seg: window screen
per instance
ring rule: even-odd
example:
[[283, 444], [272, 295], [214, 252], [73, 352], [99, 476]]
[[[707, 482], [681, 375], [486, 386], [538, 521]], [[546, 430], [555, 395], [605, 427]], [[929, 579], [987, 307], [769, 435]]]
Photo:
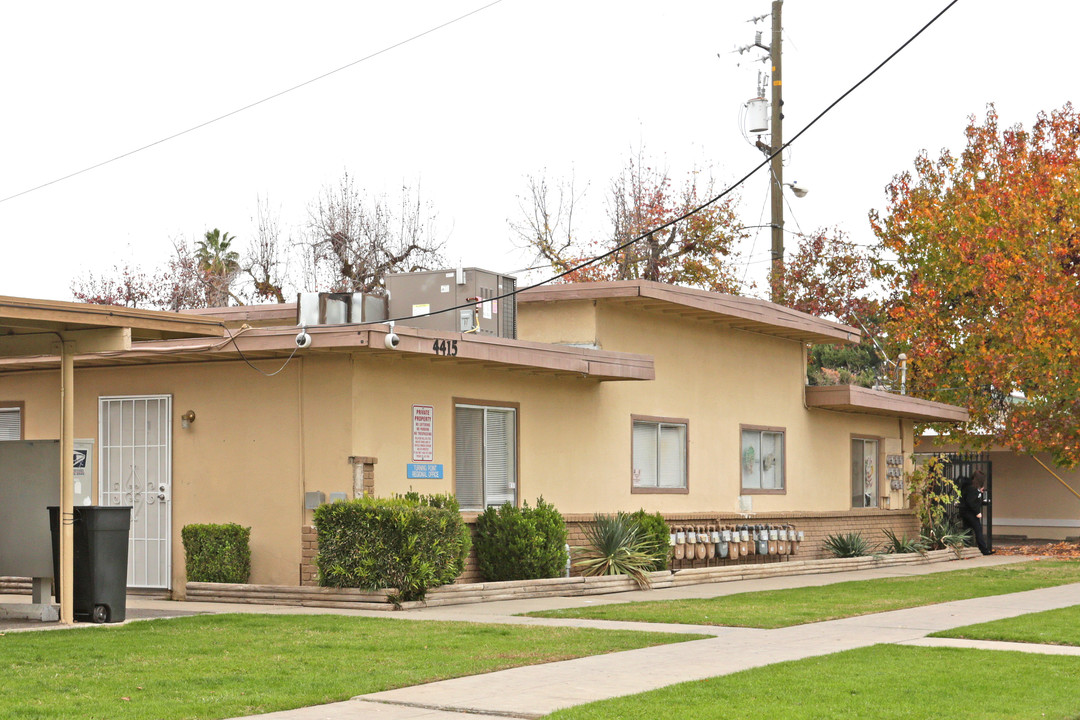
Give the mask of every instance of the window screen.
[[489, 506], [500, 506], [507, 502], [516, 504], [516, 409], [460, 405], [455, 407], [455, 492], [461, 509], [481, 510]]
[[21, 409], [17, 407], [13, 408], [0, 408], [0, 441], [5, 440], [20, 440], [22, 436], [21, 427]]
[[741, 452], [741, 464], [742, 486], [743, 490], [785, 490], [784, 466], [784, 433], [780, 431], [754, 430], [744, 429], [742, 433]]
[[852, 506], [858, 508], [877, 507], [877, 496], [878, 474], [877, 470], [878, 444], [877, 440], [853, 439], [851, 453], [852, 470], [851, 474], [852, 490]]
[[634, 420], [632, 436], [633, 487], [641, 488], [687, 488], [686, 465], [687, 425], [678, 423], [670, 423]]

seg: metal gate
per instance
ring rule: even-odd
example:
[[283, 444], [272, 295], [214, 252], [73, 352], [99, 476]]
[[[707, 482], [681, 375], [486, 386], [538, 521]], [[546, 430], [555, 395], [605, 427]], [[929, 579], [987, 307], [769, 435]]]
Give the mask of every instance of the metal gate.
[[169, 589], [171, 577], [171, 395], [99, 397], [99, 504], [110, 506], [132, 506], [128, 559], [128, 587]]
[[988, 548], [993, 550], [992, 491], [993, 472], [989, 452], [969, 452], [967, 453], [946, 453], [941, 456], [945, 461], [944, 474], [953, 481], [958, 482], [961, 477], [971, 477], [976, 470], [980, 470], [986, 475], [986, 486], [983, 494], [984, 500], [982, 512], [982, 519], [984, 534]]

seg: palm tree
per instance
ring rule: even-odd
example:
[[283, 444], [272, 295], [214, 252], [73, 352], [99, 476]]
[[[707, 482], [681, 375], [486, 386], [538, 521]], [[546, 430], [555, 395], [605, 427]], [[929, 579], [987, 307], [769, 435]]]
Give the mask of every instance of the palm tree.
[[207, 288], [208, 302], [211, 306], [223, 306], [228, 304], [228, 299], [232, 294], [229, 289], [232, 279], [238, 271], [240, 258], [239, 253], [229, 248], [235, 237], [216, 228], [206, 232], [204, 238], [196, 243], [195, 256], [199, 269], [205, 276]]

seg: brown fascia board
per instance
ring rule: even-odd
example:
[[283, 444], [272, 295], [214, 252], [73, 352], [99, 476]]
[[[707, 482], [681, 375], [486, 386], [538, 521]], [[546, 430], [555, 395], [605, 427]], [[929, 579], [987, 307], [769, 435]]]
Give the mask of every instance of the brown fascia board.
[[217, 316], [193, 317], [179, 313], [104, 305], [0, 296], [0, 333], [17, 333], [51, 331], [66, 331], [102, 328], [130, 328], [134, 339], [160, 339], [190, 337], [222, 337], [225, 333], [224, 323]]
[[858, 343], [862, 333], [856, 328], [826, 320], [763, 300], [681, 287], [651, 281], [635, 280], [588, 283], [552, 284], [523, 291], [516, 296], [519, 303], [644, 298], [662, 301], [716, 315], [720, 318], [741, 322], [738, 329], [748, 330], [816, 344]]
[[807, 407], [813, 408], [905, 418], [923, 422], [967, 422], [969, 418], [968, 411], [964, 408], [947, 404], [850, 385], [836, 385], [834, 386], [808, 386], [804, 388]]
[[181, 310], [180, 314], [200, 316], [212, 316], [224, 320], [229, 326], [234, 328], [246, 323], [255, 327], [265, 327], [272, 326], [279, 327], [295, 323], [297, 315], [297, 304], [293, 302], [242, 306], [235, 306]]
[[[398, 349], [385, 349], [384, 340], [391, 330], [387, 324], [311, 326], [306, 331], [312, 338], [311, 347], [297, 352], [304, 354], [327, 351], [372, 353], [377, 355], [407, 357], [428, 356], [434, 362], [481, 364], [495, 368], [517, 369], [602, 380], [654, 380], [655, 376], [653, 357], [646, 355], [607, 351], [397, 326], [394, 331], [400, 339]], [[255, 328], [232, 334], [235, 339], [186, 339], [137, 343], [127, 352], [78, 355], [75, 360], [78, 367], [184, 362], [231, 359], [238, 355], [237, 350], [260, 357], [285, 357], [295, 350], [296, 327]], [[56, 366], [59, 358], [39, 356], [32, 358], [0, 359], [0, 372], [30, 370]], [[435, 342], [457, 341], [457, 354], [451, 357], [435, 351]]]

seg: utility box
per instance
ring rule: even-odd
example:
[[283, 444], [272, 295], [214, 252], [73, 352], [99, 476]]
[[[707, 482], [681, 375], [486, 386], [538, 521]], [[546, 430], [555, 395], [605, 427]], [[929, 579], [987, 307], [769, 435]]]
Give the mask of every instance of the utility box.
[[516, 278], [476, 268], [394, 274], [385, 276], [385, 285], [389, 295], [388, 316], [406, 326], [455, 332], [474, 332], [478, 334], [512, 339], [516, 338], [516, 304], [514, 296], [500, 297], [516, 290]]

